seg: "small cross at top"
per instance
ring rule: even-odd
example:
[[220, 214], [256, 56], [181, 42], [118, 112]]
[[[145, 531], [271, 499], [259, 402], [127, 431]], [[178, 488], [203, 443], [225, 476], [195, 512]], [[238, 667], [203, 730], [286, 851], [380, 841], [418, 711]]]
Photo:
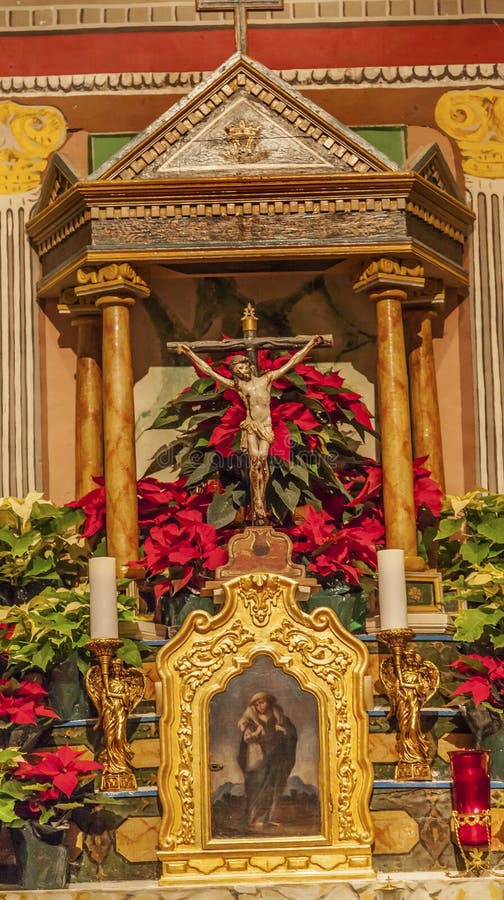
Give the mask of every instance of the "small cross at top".
[[196, 0], [196, 9], [201, 12], [210, 11], [233, 11], [235, 24], [235, 39], [236, 49], [243, 53], [247, 53], [247, 10], [282, 10], [284, 0]]

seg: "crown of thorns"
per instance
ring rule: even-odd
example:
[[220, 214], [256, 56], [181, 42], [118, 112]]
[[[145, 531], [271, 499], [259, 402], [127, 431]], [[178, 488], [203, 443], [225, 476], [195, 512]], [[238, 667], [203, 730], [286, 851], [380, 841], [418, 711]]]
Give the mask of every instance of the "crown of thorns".
[[241, 363], [245, 362], [251, 365], [250, 360], [244, 355], [234, 355], [230, 360], [228, 364], [230, 368], [232, 368]]

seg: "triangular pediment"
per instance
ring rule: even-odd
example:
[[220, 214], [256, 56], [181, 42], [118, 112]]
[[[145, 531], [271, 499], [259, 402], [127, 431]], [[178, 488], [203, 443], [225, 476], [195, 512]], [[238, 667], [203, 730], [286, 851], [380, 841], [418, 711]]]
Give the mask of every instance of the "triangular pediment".
[[85, 177], [84, 173], [77, 171], [61, 153], [54, 153], [47, 168], [38, 201], [33, 211], [33, 214], [52, 204], [74, 184]]
[[456, 181], [445, 158], [437, 143], [421, 147], [411, 155], [405, 163], [403, 169], [415, 172], [440, 189], [462, 201], [464, 200], [463, 194]]
[[130, 180], [139, 178], [152, 180], [190, 177], [266, 175], [274, 174], [356, 173], [397, 171], [398, 166], [350, 129], [298, 93], [268, 69], [240, 54], [236, 54], [205, 81], [160, 117], [90, 176], [88, 180]]

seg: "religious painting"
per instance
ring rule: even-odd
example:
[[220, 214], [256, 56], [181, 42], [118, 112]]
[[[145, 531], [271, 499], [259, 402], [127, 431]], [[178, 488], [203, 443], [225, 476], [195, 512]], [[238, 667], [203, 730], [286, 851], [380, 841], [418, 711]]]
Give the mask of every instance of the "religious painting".
[[212, 698], [209, 710], [210, 727], [211, 829], [213, 838], [265, 837], [284, 837], [292, 835], [319, 835], [321, 830], [319, 788], [319, 766], [320, 756], [317, 703], [314, 696], [301, 688], [296, 679], [275, 666], [271, 658], [263, 654], [256, 658], [250, 667], [232, 679], [224, 691]]

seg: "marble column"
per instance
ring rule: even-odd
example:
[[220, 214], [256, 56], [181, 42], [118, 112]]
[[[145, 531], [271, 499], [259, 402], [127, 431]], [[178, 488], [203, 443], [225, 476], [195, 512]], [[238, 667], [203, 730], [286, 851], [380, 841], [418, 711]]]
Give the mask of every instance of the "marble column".
[[456, 150], [462, 165], [468, 202], [476, 214], [470, 262], [474, 403], [476, 422], [477, 460], [476, 484], [493, 491], [504, 492], [504, 350], [503, 331], [504, 307], [504, 90], [484, 88], [479, 90], [449, 91], [441, 96], [435, 110], [436, 123], [456, 142]]
[[424, 283], [423, 273], [420, 266], [410, 270], [395, 260], [378, 260], [369, 266], [354, 287], [356, 291], [366, 291], [376, 306], [377, 326], [378, 406], [379, 410], [386, 548], [403, 549], [405, 554], [405, 564], [408, 571], [419, 571], [425, 568], [424, 561], [418, 556], [416, 522], [413, 485], [412, 448], [408, 377], [402, 313], [402, 305], [408, 298], [407, 287], [422, 287]]
[[445, 482], [440, 419], [436, 376], [433, 349], [432, 321], [436, 313], [426, 309], [407, 311], [406, 317], [409, 351], [409, 372], [411, 403], [413, 449], [415, 457], [428, 457], [425, 465], [431, 472], [432, 476], [440, 485], [444, 494]]
[[101, 338], [102, 320], [97, 310], [86, 314], [76, 314], [72, 319], [72, 325], [78, 330], [76, 373], [76, 456], [75, 497], [81, 497], [96, 487], [93, 477], [103, 475], [103, 414], [102, 393]]
[[113, 264], [102, 269], [78, 272], [79, 285], [74, 290], [79, 299], [91, 300], [102, 313], [102, 365], [103, 387], [104, 465], [106, 496], [107, 554], [116, 558], [118, 575], [127, 575], [128, 563], [138, 559], [138, 517], [134, 423], [133, 378], [130, 331], [130, 310], [136, 299], [149, 296], [149, 288], [128, 264], [118, 265]]

